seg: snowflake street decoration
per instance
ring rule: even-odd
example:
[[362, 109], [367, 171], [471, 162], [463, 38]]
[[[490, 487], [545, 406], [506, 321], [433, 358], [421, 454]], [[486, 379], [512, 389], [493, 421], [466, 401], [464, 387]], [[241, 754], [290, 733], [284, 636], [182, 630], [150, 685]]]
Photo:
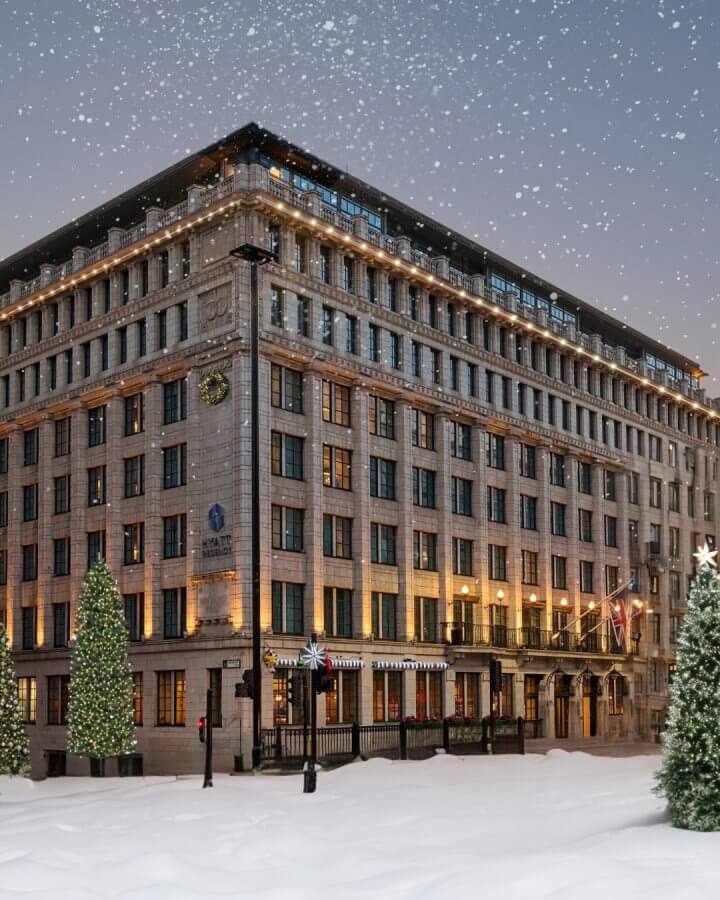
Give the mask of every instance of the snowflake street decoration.
[[707, 564], [717, 569], [717, 562], [715, 558], [718, 554], [718, 550], [711, 550], [707, 542], [705, 542], [704, 546], [698, 548], [697, 552], [693, 554], [697, 561], [698, 568]]
[[326, 662], [327, 655], [327, 651], [321, 647], [311, 639], [301, 652], [301, 664], [315, 670]]

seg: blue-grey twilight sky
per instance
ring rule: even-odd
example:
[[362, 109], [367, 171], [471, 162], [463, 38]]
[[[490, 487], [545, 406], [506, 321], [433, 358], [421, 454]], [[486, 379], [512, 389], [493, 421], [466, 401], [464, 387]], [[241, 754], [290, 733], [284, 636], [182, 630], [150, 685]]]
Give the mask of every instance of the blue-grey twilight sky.
[[718, 347], [720, 179], [720, 3], [716, 0], [435, 0], [0, 0], [0, 259], [115, 194], [252, 119], [384, 189], [697, 360], [712, 376], [705, 382], [712, 396], [720, 393]]

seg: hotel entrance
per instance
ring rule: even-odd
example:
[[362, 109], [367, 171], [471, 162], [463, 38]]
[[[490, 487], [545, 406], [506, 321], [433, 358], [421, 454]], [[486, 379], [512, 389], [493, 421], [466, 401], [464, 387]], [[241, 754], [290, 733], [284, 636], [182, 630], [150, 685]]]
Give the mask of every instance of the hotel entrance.
[[597, 734], [597, 709], [598, 687], [598, 677], [589, 673], [583, 673], [582, 682], [582, 733], [583, 737], [595, 737]]

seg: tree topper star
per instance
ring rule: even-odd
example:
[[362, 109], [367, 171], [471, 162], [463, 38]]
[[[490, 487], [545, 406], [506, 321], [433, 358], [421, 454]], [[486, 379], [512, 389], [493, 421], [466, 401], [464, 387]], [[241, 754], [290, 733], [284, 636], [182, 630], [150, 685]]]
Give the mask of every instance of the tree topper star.
[[711, 550], [706, 540], [704, 546], [698, 548], [697, 552], [693, 554], [697, 561], [698, 568], [706, 564], [711, 566], [717, 568], [717, 562], [715, 558], [718, 554], [718, 550]]

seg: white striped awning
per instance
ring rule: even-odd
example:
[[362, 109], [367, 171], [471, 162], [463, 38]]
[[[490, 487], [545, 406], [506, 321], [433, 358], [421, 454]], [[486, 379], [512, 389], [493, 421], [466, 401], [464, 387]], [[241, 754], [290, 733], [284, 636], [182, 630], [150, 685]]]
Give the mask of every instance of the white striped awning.
[[[364, 667], [364, 663], [362, 659], [358, 658], [338, 658], [330, 656], [333, 669], [360, 669]], [[276, 665], [277, 668], [307, 668], [302, 665], [300, 660], [296, 658], [278, 658]]]
[[448, 662], [435, 661], [397, 660], [374, 660], [371, 666], [375, 669], [413, 670], [423, 670], [442, 671], [446, 670], [449, 666]]

